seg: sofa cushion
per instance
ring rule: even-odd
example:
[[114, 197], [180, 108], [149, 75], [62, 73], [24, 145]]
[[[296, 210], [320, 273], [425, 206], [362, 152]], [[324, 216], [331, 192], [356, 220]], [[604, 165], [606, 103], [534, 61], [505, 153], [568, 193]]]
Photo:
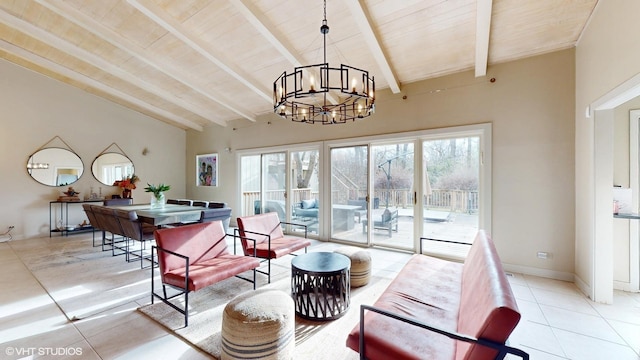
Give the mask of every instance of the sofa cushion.
[[[232, 255], [228, 253], [224, 230], [220, 221], [201, 223], [172, 228], [160, 229], [155, 231], [155, 237], [158, 247], [187, 256], [189, 263], [189, 277], [188, 290], [194, 291], [253, 268], [260, 265], [254, 258]], [[184, 288], [184, 277], [186, 273], [185, 259], [163, 252], [159, 252], [158, 259], [162, 279], [164, 283]]]
[[[519, 321], [520, 316], [514, 295], [506, 277], [496, 250], [491, 239], [481, 230], [476, 237], [465, 262], [462, 278], [462, 285], [460, 307], [458, 319], [458, 332], [504, 344]], [[456, 359], [494, 359], [498, 351], [474, 344], [459, 342], [457, 344]]]
[[[462, 264], [422, 255], [414, 255], [375, 303], [374, 306], [402, 315], [422, 320], [431, 325], [454, 331], [458, 320], [458, 310], [460, 298], [460, 284], [462, 273]], [[366, 326], [365, 330], [366, 358], [374, 359], [453, 359], [455, 352], [455, 342], [444, 336], [368, 311], [365, 316]], [[355, 326], [347, 338], [347, 345], [358, 352], [359, 325]]]
[[253, 245], [253, 242], [245, 239], [246, 238], [255, 240], [256, 244], [267, 242], [269, 237], [252, 233], [245, 233], [244, 229], [257, 233], [270, 235], [272, 239], [282, 238], [284, 234], [280, 225], [280, 221], [276, 212], [269, 212], [262, 214], [237, 218], [238, 226], [240, 231], [241, 241], [245, 250], [245, 255], [253, 255], [253, 252], [247, 251], [248, 247]]
[[[188, 257], [190, 262], [203, 261], [214, 258], [220, 255], [228, 253], [226, 240], [224, 239], [225, 235], [221, 221], [214, 221], [216, 222], [202, 223], [189, 225], [173, 228], [160, 229], [155, 231], [155, 238], [158, 246], [164, 249], [178, 253]], [[161, 257], [159, 260], [162, 275], [175, 269], [184, 267], [185, 261], [181, 258], [174, 256]], [[185, 238], [190, 239], [189, 246], [185, 246]]]
[[[259, 265], [254, 258], [244, 256], [240, 257], [232, 254], [223, 254], [215, 258], [196, 262], [190, 265], [189, 270], [189, 274], [188, 287], [189, 291], [196, 291], [203, 288], [241, 273], [252, 269]], [[172, 270], [164, 274], [164, 283], [183, 288], [185, 284], [185, 280], [186, 268], [180, 267]]]
[[301, 203], [301, 208], [303, 209], [307, 209], [316, 208], [316, 200], [314, 199], [310, 199], [308, 200], [302, 200]]
[[[309, 246], [311, 245], [310, 241], [304, 238], [286, 235], [280, 238], [272, 238], [270, 248], [268, 242], [262, 242], [256, 246], [256, 256], [260, 258], [278, 258]], [[247, 252], [252, 255], [253, 253], [253, 243], [249, 241], [247, 245]]]

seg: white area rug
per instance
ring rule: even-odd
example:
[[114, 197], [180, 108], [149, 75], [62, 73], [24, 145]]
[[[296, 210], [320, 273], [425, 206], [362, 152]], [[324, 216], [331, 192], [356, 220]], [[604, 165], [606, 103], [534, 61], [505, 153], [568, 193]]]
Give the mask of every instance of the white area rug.
[[[231, 278], [189, 295], [189, 326], [185, 328], [183, 315], [157, 299], [155, 304], [142, 306], [138, 310], [164, 326], [195, 346], [219, 359], [221, 352], [220, 339], [221, 335], [222, 313], [227, 303], [237, 295], [246, 291], [252, 291], [252, 284], [237, 278]], [[391, 280], [373, 277], [368, 285], [351, 290], [351, 305], [347, 313], [337, 320], [319, 322], [311, 321], [296, 317], [296, 342], [295, 359], [358, 359], [358, 354], [345, 346], [345, 342], [348, 334], [359, 321], [359, 308], [361, 303], [372, 304], [388, 286]], [[284, 261], [272, 262], [272, 283], [265, 286], [266, 276], [258, 274], [258, 288], [274, 288], [290, 293], [290, 269], [288, 265], [289, 259], [285, 257]], [[179, 296], [181, 306], [183, 297]]]

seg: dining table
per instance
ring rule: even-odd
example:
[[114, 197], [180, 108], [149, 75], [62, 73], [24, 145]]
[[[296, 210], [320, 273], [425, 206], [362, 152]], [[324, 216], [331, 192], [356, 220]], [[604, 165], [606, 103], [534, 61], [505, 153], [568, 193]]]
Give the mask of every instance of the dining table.
[[152, 208], [150, 204], [135, 204], [131, 205], [122, 205], [106, 206], [109, 208], [123, 210], [135, 211], [139, 220], [144, 223], [150, 224], [159, 227], [170, 224], [194, 222], [199, 221], [205, 208], [199, 206], [195, 206], [172, 204], [166, 204], [162, 207], [156, 207]]

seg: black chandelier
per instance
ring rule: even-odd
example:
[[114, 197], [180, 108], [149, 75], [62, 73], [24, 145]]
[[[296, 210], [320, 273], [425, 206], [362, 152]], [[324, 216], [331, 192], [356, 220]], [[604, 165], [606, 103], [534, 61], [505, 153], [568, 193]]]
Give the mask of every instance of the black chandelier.
[[292, 73], [283, 72], [276, 80], [273, 85], [274, 112], [282, 117], [293, 121], [312, 124], [319, 123], [324, 125], [333, 124], [342, 124], [367, 117], [374, 113], [375, 83], [373, 76], [370, 77], [368, 71], [342, 64], [338, 68], [329, 66], [326, 59], [326, 38], [329, 31], [326, 16], [326, 0], [324, 0], [324, 17], [320, 30], [323, 35], [323, 44], [324, 56], [323, 63], [319, 64], [295, 67]]

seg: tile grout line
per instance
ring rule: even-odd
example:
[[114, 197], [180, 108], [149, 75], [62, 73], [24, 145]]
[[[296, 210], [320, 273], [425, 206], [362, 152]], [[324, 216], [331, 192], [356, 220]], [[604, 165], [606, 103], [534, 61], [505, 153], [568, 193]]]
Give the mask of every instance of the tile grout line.
[[67, 314], [58, 303], [51, 295], [49, 291], [44, 286], [27, 265], [24, 260], [19, 254], [16, 249], [11, 246], [10, 242], [6, 242], [13, 253], [33, 279], [35, 280], [40, 287], [47, 295], [67, 320], [70, 325], [74, 327], [74, 328], [84, 341], [101, 360], [103, 358], [98, 354], [97, 350], [93, 347], [89, 341], [78, 327], [73, 323], [77, 320], [70, 319]]

